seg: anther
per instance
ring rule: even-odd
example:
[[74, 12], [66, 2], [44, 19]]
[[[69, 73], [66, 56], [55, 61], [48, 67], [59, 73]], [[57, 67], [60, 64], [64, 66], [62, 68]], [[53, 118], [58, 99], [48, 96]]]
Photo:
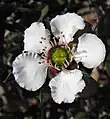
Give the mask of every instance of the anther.
[[42, 40], [46, 40], [46, 38], [42, 37], [41, 38]]
[[62, 37], [65, 37], [65, 35], [62, 35]]
[[45, 40], [46, 40], [46, 38], [42, 39]]
[[56, 46], [57, 44], [55, 37], [53, 37], [54, 43]]
[[40, 64], [41, 64], [41, 62], [37, 62]]
[[42, 44], [42, 41], [39, 42]]

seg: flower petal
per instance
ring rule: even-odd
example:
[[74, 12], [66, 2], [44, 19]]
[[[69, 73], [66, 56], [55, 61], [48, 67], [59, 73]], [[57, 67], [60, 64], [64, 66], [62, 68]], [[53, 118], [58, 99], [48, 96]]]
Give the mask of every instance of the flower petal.
[[97, 65], [101, 65], [99, 64], [104, 61], [105, 56], [106, 52], [105, 45], [103, 43], [96, 35], [92, 34], [91, 34], [86, 33], [84, 34], [80, 37], [79, 37], [78, 41], [79, 40], [77, 51], [75, 55], [75, 59], [78, 63], [79, 62], [81, 61], [84, 66], [88, 68], [93, 68], [99, 66]]
[[33, 22], [35, 23], [32, 23], [30, 27], [25, 30], [24, 41], [24, 50], [27, 51], [33, 52], [37, 53], [42, 51], [44, 49], [48, 47], [50, 47], [49, 40], [50, 34], [48, 30], [46, 29], [45, 28], [43, 23], [37, 22]]
[[82, 17], [77, 15], [78, 14], [72, 13], [67, 13], [63, 15], [58, 15], [54, 18], [52, 19], [50, 23], [51, 27], [53, 33], [57, 38], [60, 37], [60, 40], [62, 43], [61, 39], [62, 41], [62, 36], [66, 38], [65, 39], [67, 43], [73, 40], [72, 39], [72, 38], [75, 33], [80, 29], [83, 29], [85, 26], [84, 22]]
[[45, 65], [43, 64], [38, 64], [42, 61], [41, 60], [35, 53], [31, 53], [27, 52], [28, 53], [23, 53], [18, 56], [13, 63], [13, 73], [15, 77], [15, 79], [21, 87], [25, 88], [25, 89], [34, 91], [40, 88], [44, 83], [46, 79], [47, 73], [47, 69]]
[[80, 70], [76, 69], [75, 70], [67, 71], [68, 70], [63, 71], [60, 73], [50, 81], [49, 85], [51, 89], [51, 93], [52, 97], [55, 102], [60, 104], [62, 102], [68, 103], [72, 103], [73, 102], [75, 98], [77, 93], [82, 91], [83, 90], [85, 86], [85, 82], [82, 79], [82, 72]]

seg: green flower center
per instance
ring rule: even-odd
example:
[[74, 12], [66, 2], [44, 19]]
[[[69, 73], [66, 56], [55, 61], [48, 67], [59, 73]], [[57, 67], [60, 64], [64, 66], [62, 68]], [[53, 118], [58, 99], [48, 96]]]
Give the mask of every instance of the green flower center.
[[58, 47], [52, 48], [50, 52], [50, 55], [51, 61], [53, 65], [54, 66], [55, 66], [60, 69], [62, 69], [63, 65], [64, 67], [65, 60], [68, 60], [69, 61], [71, 57], [71, 55], [68, 48], [66, 47], [61, 46], [60, 48], [60, 46]]

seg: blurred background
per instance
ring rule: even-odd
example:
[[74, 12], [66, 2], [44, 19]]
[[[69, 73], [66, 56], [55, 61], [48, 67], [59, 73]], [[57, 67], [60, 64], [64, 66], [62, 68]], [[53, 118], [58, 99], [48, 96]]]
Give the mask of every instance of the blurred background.
[[[110, 117], [110, 0], [0, 0], [0, 118], [5, 115], [6, 119], [10, 117], [13, 119], [109, 119]], [[23, 48], [23, 40], [24, 30], [30, 26], [32, 22], [39, 21], [45, 23], [53, 18], [57, 15], [63, 14], [69, 12], [74, 12], [80, 15], [84, 18], [86, 25], [85, 32], [92, 33], [96, 34], [104, 43], [107, 51], [105, 60], [100, 66], [95, 69], [91, 69], [91, 70], [83, 68], [84, 74], [85, 74], [85, 78], [88, 82], [88, 85], [84, 92], [71, 104], [63, 104], [63, 103], [59, 105], [55, 103], [51, 98], [49, 89], [48, 85], [49, 77], [53, 74], [48, 73], [47, 80], [42, 88], [37, 91], [33, 92], [23, 89], [15, 82], [14, 77], [11, 72], [12, 72], [12, 63], [16, 56], [22, 52]]]

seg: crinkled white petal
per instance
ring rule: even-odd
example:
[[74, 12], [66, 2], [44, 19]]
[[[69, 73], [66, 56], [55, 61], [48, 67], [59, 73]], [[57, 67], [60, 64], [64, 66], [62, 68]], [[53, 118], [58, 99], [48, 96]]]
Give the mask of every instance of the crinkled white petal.
[[80, 37], [79, 37], [78, 41], [79, 40], [77, 51], [75, 55], [75, 60], [78, 62], [82, 62], [83, 65], [88, 68], [93, 68], [99, 66], [102, 61], [103, 63], [106, 53], [105, 45], [103, 43], [96, 35], [92, 34], [84, 33], [86, 34], [84, 34]]
[[52, 97], [55, 102], [60, 104], [62, 102], [68, 103], [72, 103], [75, 99], [76, 96], [78, 92], [80, 92], [84, 89], [85, 85], [84, 79], [83, 81], [82, 78], [82, 72], [80, 70], [76, 69], [74, 70], [70, 70], [72, 71], [65, 70], [60, 73], [49, 82], [49, 85], [51, 89], [51, 93]]
[[13, 72], [15, 79], [20, 86], [28, 90], [30, 90], [34, 91], [40, 88], [44, 83], [46, 79], [47, 73], [47, 68], [44, 64], [40, 64], [38, 63], [42, 61], [41, 60], [35, 53], [31, 53], [27, 52], [28, 53], [23, 53], [21, 54], [14, 60], [13, 65]]
[[49, 41], [50, 37], [50, 34], [48, 30], [46, 29], [45, 28], [44, 24], [40, 22], [36, 22], [32, 23], [30, 27], [25, 30], [24, 39], [24, 50], [27, 51], [33, 52], [37, 53], [42, 51], [42, 50], [50, 47]]
[[73, 40], [72, 38], [75, 33], [80, 29], [83, 29], [85, 26], [84, 21], [82, 17], [74, 13], [67, 13], [63, 15], [58, 15], [54, 18], [52, 19], [50, 23], [51, 27], [53, 33], [57, 38], [60, 37], [60, 41], [61, 43], [63, 39], [64, 42], [64, 39], [67, 43]]

